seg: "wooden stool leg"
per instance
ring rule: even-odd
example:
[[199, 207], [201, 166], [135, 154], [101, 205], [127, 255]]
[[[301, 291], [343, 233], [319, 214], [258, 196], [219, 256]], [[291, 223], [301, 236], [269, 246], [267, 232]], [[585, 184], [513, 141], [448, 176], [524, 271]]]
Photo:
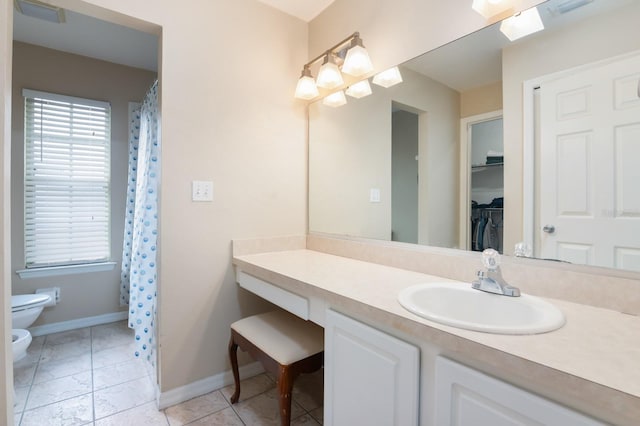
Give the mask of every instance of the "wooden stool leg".
[[280, 365], [278, 381], [279, 405], [281, 421], [281, 426], [289, 426], [291, 417], [292, 391], [294, 378], [290, 366], [286, 366]]
[[238, 364], [237, 358], [237, 354], [238, 344], [234, 340], [233, 333], [230, 338], [229, 347], [229, 356], [232, 368], [233, 375], [235, 384], [235, 389], [234, 393], [231, 398], [231, 402], [232, 404], [236, 403], [239, 399], [240, 391], [240, 384]]

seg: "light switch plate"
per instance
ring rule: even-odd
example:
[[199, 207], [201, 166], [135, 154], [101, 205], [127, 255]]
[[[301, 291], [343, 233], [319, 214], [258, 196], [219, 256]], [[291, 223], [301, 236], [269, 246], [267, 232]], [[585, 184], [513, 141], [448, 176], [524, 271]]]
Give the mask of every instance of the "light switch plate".
[[380, 198], [380, 189], [376, 188], [371, 188], [370, 191], [370, 202], [373, 203], [379, 203], [381, 199]]
[[213, 181], [192, 181], [192, 201], [201, 202], [208, 202], [213, 201]]

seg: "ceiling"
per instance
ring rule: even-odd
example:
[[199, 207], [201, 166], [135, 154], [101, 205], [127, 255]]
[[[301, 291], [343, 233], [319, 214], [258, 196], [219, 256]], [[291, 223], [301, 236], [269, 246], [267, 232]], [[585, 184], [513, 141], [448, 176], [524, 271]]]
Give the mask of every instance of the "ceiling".
[[152, 71], [157, 71], [158, 61], [158, 40], [157, 36], [66, 10], [64, 23], [55, 23], [23, 15], [14, 8], [14, 21], [13, 36], [14, 40], [58, 50]]
[[[65, 9], [65, 22], [59, 24], [23, 15], [14, 8], [14, 25], [13, 36], [14, 40], [58, 50], [157, 72], [158, 64], [158, 38], [153, 35], [70, 11]], [[307, 22], [314, 18], [335, 0], [257, 0]]]
[[296, 17], [306, 22], [309, 22], [336, 0], [257, 0], [259, 1]]

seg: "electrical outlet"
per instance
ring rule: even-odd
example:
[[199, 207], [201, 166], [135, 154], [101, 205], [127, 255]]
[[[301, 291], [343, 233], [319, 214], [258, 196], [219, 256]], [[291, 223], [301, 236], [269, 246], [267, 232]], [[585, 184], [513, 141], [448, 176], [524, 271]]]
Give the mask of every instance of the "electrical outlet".
[[202, 202], [203, 201], [208, 202], [213, 201], [213, 181], [192, 181], [192, 201]]

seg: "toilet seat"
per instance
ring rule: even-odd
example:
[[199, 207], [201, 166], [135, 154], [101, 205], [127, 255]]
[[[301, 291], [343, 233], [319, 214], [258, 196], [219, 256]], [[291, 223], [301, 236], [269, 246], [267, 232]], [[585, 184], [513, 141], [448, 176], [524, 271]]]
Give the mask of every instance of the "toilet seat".
[[50, 296], [46, 294], [24, 294], [22, 295], [12, 295], [11, 300], [12, 312], [17, 312], [23, 310], [37, 307], [42, 306], [50, 301]]
[[29, 331], [24, 329], [11, 329], [12, 337], [12, 346], [13, 358], [14, 362], [18, 361], [26, 356], [27, 350], [32, 340], [32, 337]]

